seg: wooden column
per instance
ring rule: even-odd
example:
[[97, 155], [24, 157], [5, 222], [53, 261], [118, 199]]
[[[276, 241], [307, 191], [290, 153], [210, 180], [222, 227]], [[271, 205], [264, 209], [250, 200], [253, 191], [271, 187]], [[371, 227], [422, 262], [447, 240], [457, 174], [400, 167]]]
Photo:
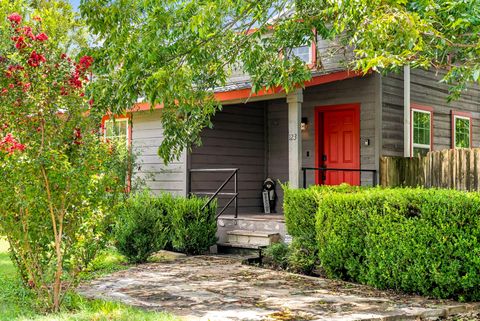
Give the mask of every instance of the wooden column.
[[302, 178], [301, 172], [302, 162], [302, 146], [301, 125], [301, 121], [303, 97], [303, 89], [297, 89], [296, 91], [291, 93], [287, 96], [288, 110], [288, 139], [289, 183], [291, 188], [300, 188], [303, 182], [301, 182]]

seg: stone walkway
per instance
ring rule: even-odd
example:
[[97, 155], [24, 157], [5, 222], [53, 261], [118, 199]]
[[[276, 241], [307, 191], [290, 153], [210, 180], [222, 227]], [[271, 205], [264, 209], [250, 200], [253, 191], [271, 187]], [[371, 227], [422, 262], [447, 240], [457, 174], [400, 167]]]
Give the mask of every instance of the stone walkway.
[[408, 320], [433, 319], [458, 313], [472, 313], [476, 315], [480, 306], [476, 304], [462, 304], [457, 302], [429, 300], [423, 297], [400, 295], [393, 292], [375, 290], [369, 287], [338, 281], [303, 276], [277, 271], [242, 265], [239, 259], [219, 256], [200, 256], [198, 257], [183, 257], [169, 262], [141, 265], [91, 282], [79, 288], [79, 292], [87, 297], [121, 301], [127, 304], [153, 310], [165, 310], [189, 320], [295, 320]]

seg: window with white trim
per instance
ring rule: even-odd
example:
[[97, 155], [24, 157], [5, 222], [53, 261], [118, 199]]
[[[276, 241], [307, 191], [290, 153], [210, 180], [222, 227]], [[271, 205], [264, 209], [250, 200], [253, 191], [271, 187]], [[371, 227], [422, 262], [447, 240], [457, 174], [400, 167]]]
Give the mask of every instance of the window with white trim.
[[111, 119], [104, 121], [104, 134], [105, 138], [112, 140], [123, 141], [128, 145], [129, 137], [129, 119], [127, 118], [114, 119], [116, 120]]
[[423, 156], [427, 154], [431, 149], [431, 143], [432, 117], [432, 112], [423, 110], [416, 109], [412, 109], [412, 148], [413, 156]]
[[311, 64], [313, 59], [312, 58], [312, 52], [311, 47], [310, 45], [306, 45], [300, 47], [292, 48], [291, 52], [292, 56], [296, 56], [297, 57], [301, 60], [305, 62], [307, 64]]
[[465, 116], [453, 115], [454, 119], [453, 123], [454, 125], [453, 134], [454, 144], [453, 144], [455, 148], [470, 148], [471, 134], [471, 119]]
[[307, 64], [312, 64], [314, 61], [314, 57], [313, 57], [315, 49], [314, 48], [314, 43], [313, 43], [311, 38], [307, 37], [306, 36], [304, 40], [303, 38], [303, 45], [298, 47], [295, 47], [290, 50], [290, 56], [292, 57], [294, 56], [298, 58]]

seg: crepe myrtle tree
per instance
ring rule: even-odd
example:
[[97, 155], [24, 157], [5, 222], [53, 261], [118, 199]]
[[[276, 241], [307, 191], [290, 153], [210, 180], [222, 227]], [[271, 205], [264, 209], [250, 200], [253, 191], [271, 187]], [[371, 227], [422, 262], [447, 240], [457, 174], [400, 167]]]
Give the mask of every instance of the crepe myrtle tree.
[[318, 55], [316, 67], [321, 70], [325, 59], [335, 51], [345, 52], [346, 58], [351, 58], [349, 52], [353, 49], [353, 59], [344, 67], [365, 72], [373, 71], [384, 72], [399, 71], [405, 65], [446, 71], [443, 81], [451, 84], [451, 98], [455, 98], [466, 88], [466, 84], [480, 80], [480, 6], [477, 0], [450, 1], [446, 0], [264, 0], [255, 1], [235, 0], [172, 0], [164, 1], [142, 0], [82, 0], [80, 8], [88, 26], [99, 41], [92, 53], [99, 62], [96, 66], [95, 98], [99, 105], [111, 108], [119, 113], [142, 98], [154, 105], [163, 103], [162, 122], [166, 133], [159, 152], [166, 162], [179, 155], [184, 148], [199, 142], [199, 134], [202, 128], [211, 125], [210, 118], [221, 106], [213, 97], [212, 91], [216, 87], [225, 85], [233, 69], [239, 69], [250, 75], [254, 92], [264, 87], [281, 86], [288, 92], [300, 86], [311, 77], [311, 72], [300, 59], [291, 54], [292, 49], [319, 38], [336, 40], [330, 50]]
[[5, 235], [9, 242], [11, 256], [27, 286], [34, 290], [43, 306], [49, 310], [58, 311], [66, 291], [75, 284], [79, 272], [86, 267], [104, 241], [109, 210], [124, 191], [126, 170], [125, 149], [104, 140], [99, 132], [100, 115], [85, 94], [85, 85], [89, 82], [92, 57], [84, 56], [77, 61], [64, 54], [42, 29], [41, 17], [32, 17], [28, 22], [16, 12], [7, 16], [8, 24], [0, 30], [0, 117], [0, 173], [2, 180], [0, 187], [0, 235]]

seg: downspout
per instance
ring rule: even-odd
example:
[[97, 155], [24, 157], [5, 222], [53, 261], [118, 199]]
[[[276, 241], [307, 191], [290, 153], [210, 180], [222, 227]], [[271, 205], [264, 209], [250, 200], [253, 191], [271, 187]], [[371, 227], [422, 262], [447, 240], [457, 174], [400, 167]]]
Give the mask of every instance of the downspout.
[[411, 157], [411, 114], [410, 109], [411, 99], [410, 66], [405, 64], [404, 69], [404, 157]]

